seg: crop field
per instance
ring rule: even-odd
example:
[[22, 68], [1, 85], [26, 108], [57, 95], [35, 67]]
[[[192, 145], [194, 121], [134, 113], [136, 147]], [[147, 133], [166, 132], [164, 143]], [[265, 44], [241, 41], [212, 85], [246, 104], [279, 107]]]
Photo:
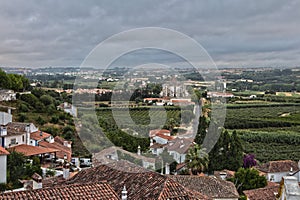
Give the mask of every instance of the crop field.
[[103, 108], [97, 109], [97, 115], [99, 119], [108, 123], [114, 124], [118, 124], [120, 129], [130, 129], [134, 130], [139, 133], [143, 132], [147, 132], [152, 129], [161, 128], [165, 125], [168, 119], [172, 118], [178, 123], [180, 123], [180, 115], [181, 109], [178, 107], [158, 107], [154, 108], [144, 107], [137, 108], [117, 108], [113, 109], [109, 108]]
[[266, 132], [267, 131], [249, 130], [239, 130], [238, 133], [241, 138], [245, 153], [251, 153], [255, 154], [257, 159], [262, 162], [265, 162], [273, 160], [280, 160], [287, 159], [296, 160], [296, 161], [300, 160], [300, 132], [287, 130], [274, 130]]
[[240, 129], [255, 128], [278, 127], [287, 127], [296, 126], [300, 125], [300, 104], [294, 104], [293, 106], [288, 104], [284, 105], [278, 105], [264, 105], [266, 106], [261, 105], [257, 106], [253, 105], [250, 106], [230, 107], [227, 108], [225, 128], [232, 129]]
[[253, 153], [260, 162], [265, 162], [273, 160], [281, 160], [285, 159], [298, 160], [300, 159], [300, 108], [299, 104], [291, 103], [273, 103], [271, 104], [249, 104], [231, 105], [227, 107], [227, 113], [226, 117], [225, 128], [233, 130], [237, 130], [241, 138], [245, 154], [246, 153]]

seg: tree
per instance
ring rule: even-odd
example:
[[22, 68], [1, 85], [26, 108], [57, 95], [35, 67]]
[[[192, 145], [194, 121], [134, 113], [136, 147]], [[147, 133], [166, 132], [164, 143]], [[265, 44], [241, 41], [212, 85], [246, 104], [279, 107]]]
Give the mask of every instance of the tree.
[[23, 154], [13, 151], [7, 156], [7, 160], [8, 178], [8, 183], [10, 183], [14, 186], [12, 187], [20, 186], [19, 178], [23, 176], [24, 175], [23, 171], [24, 173], [25, 156]]
[[191, 147], [190, 148], [187, 155], [186, 156], [185, 163], [187, 164], [187, 168], [191, 171], [192, 174], [196, 175], [201, 172], [205, 171], [208, 167], [209, 160], [208, 155], [205, 151], [206, 150], [202, 149], [200, 145], [196, 144]]
[[197, 133], [195, 138], [195, 142], [200, 145], [202, 144], [206, 135], [208, 126], [209, 124], [207, 118], [204, 116], [200, 116], [198, 128]]
[[240, 195], [244, 190], [248, 190], [265, 187], [267, 185], [267, 181], [265, 177], [266, 176], [260, 176], [258, 171], [256, 169], [252, 168], [239, 168], [239, 169], [235, 174], [233, 178], [227, 179], [230, 181], [234, 183]]
[[14, 74], [8, 74], [8, 76], [11, 82], [11, 88], [9, 88], [15, 91], [19, 91], [23, 90], [23, 87], [22, 76]]
[[166, 149], [164, 149], [162, 153], [159, 155], [161, 159], [161, 160], [159, 159], [161, 162], [157, 164], [156, 168], [159, 169], [161, 169], [163, 172], [165, 169], [165, 165], [167, 162], [170, 166], [170, 172], [175, 171], [176, 169], [177, 162], [174, 160], [173, 156], [170, 155]]
[[22, 113], [21, 112], [18, 116], [18, 121], [21, 122], [26, 122], [24, 121], [28, 119], [27, 118], [26, 114]]
[[240, 139], [235, 131], [230, 135], [227, 130], [223, 130], [225, 131], [222, 131], [219, 138], [217, 142], [213, 148], [209, 153], [209, 169], [210, 171], [226, 169], [237, 171], [242, 165], [243, 155], [243, 150], [242, 145]]
[[243, 162], [243, 149], [241, 141], [236, 132], [237, 131], [233, 131], [232, 135], [230, 137], [228, 148], [227, 159], [228, 157], [226, 168], [232, 170], [236, 171], [237, 170], [242, 166]]
[[255, 155], [253, 154], [246, 154], [245, 156], [244, 154], [243, 163], [243, 168], [250, 168], [254, 166], [256, 166], [257, 163], [255, 159]]
[[172, 132], [175, 126], [178, 125], [177, 121], [173, 118], [169, 118], [166, 123], [165, 126], [166, 128]]
[[40, 101], [46, 106], [53, 104], [53, 98], [49, 95], [43, 95], [40, 97]]
[[6, 89], [10, 89], [11, 87], [11, 82], [9, 78], [5, 72], [1, 69], [0, 70], [0, 88]]

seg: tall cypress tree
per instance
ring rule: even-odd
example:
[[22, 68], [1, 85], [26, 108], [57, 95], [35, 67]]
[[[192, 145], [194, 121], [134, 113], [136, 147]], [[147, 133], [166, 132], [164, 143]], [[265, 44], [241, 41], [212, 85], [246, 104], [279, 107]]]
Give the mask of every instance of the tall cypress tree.
[[240, 139], [235, 131], [230, 135], [227, 130], [221, 132], [221, 134], [218, 141], [215, 145], [213, 149], [209, 152], [209, 159], [210, 161], [209, 166], [209, 170], [212, 171], [225, 169], [232, 170], [236, 171], [238, 168], [242, 166], [243, 156], [243, 151]]
[[230, 138], [230, 147], [229, 149], [227, 159], [228, 157], [228, 169], [234, 170], [235, 171], [239, 169], [242, 166], [243, 162], [243, 149], [240, 138], [238, 136], [236, 132], [237, 131], [233, 131], [233, 132]]

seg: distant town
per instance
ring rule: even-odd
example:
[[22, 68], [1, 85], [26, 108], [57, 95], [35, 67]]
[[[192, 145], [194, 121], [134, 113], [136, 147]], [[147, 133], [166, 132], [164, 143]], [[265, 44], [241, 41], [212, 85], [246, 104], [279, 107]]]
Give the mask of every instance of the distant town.
[[[102, 199], [262, 199], [280, 199], [291, 196], [300, 199], [300, 137], [299, 132], [300, 120], [300, 68], [228, 68], [217, 70], [204, 70], [200, 71], [190, 68], [175, 68], [171, 71], [151, 68], [134, 70], [124, 67], [118, 67], [109, 69], [60, 67], [36, 68], [4, 68], [0, 69], [0, 150], [1, 190], [0, 199], [16, 199], [41, 197], [47, 199], [50, 192], [54, 198], [81, 195], [81, 197], [97, 194]], [[219, 123], [220, 119], [212, 114], [215, 108], [219, 108], [223, 103], [226, 114], [223, 125]], [[208, 141], [216, 140], [210, 150]], [[96, 118], [91, 115], [91, 108], [95, 114]]]

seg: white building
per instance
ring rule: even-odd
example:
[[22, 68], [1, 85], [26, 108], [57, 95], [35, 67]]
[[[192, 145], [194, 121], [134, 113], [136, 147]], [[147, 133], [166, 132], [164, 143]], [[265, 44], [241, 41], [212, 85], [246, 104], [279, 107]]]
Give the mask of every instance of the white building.
[[280, 184], [279, 192], [278, 196], [280, 196], [276, 199], [281, 200], [299, 200], [300, 198], [300, 189], [299, 184], [297, 178], [296, 178], [292, 176], [284, 176]]
[[4, 112], [0, 112], [0, 125], [6, 125], [10, 122], [12, 122], [12, 115], [9, 113]]
[[1, 146], [5, 148], [9, 148], [17, 145], [24, 144], [30, 145], [30, 133], [38, 131], [38, 130], [33, 123], [27, 124], [28, 123], [10, 122], [5, 126], [1, 126], [0, 129], [0, 142]]
[[9, 155], [9, 152], [4, 149], [4, 148], [0, 146], [0, 183], [6, 183], [7, 181], [7, 155]]
[[173, 156], [174, 160], [178, 163], [182, 163], [185, 162], [186, 154], [187, 154], [190, 147], [194, 145], [193, 141], [189, 139], [183, 138], [176, 138], [176, 139], [169, 141], [169, 142], [165, 147], [171, 156]]
[[16, 100], [16, 94], [13, 90], [9, 90], [1, 89], [0, 92], [0, 101], [11, 101]]
[[77, 117], [77, 108], [71, 104], [67, 102], [64, 102], [64, 103], [58, 106], [57, 105], [57, 109], [63, 110], [64, 112], [68, 113], [74, 117]]
[[299, 174], [299, 167], [297, 162], [289, 160], [281, 160], [277, 161], [271, 161], [267, 163], [257, 167], [258, 170], [264, 173], [265, 173], [267, 180], [273, 182], [280, 182], [284, 176], [293, 176], [299, 181], [300, 179]]

